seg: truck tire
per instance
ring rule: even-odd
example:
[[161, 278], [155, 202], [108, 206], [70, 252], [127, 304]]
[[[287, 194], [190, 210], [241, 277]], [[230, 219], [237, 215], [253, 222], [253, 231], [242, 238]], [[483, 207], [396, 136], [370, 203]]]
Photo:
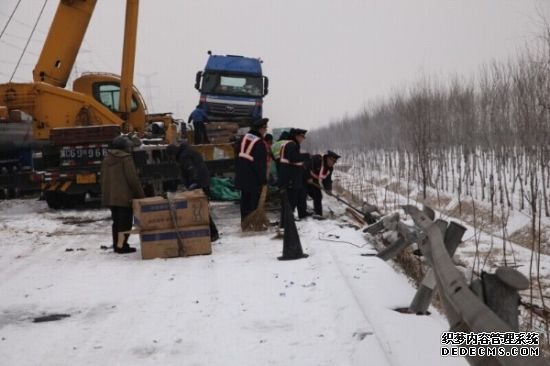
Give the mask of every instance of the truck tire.
[[44, 192], [44, 197], [46, 201], [49, 208], [57, 210], [62, 208], [62, 201], [59, 193], [54, 191], [48, 191]]
[[63, 208], [69, 209], [80, 208], [82, 207], [85, 202], [85, 193], [73, 194], [71, 194], [63, 193], [61, 199]]

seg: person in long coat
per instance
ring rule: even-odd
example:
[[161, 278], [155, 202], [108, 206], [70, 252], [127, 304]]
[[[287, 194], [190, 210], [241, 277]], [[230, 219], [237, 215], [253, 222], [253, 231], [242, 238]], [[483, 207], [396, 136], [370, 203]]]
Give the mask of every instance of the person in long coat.
[[306, 130], [299, 129], [291, 129], [289, 139], [282, 144], [280, 152], [278, 178], [278, 184], [284, 199], [285, 194], [289, 202], [292, 214], [297, 207], [298, 213], [300, 219], [307, 217], [306, 202], [306, 193], [304, 183], [305, 162], [309, 160], [310, 156], [308, 153], [302, 153], [300, 150], [300, 145], [305, 139]]
[[144, 192], [139, 179], [131, 153], [134, 144], [127, 136], [117, 136], [112, 143], [112, 149], [109, 150], [107, 156], [103, 159], [101, 167], [101, 201], [102, 205], [110, 208], [112, 221], [112, 242], [113, 248], [116, 253], [122, 254], [136, 252], [135, 248], [129, 246], [128, 241], [129, 234], [125, 234], [122, 247], [117, 246], [118, 240], [119, 232], [129, 231], [132, 227], [133, 221], [132, 200], [145, 197]]

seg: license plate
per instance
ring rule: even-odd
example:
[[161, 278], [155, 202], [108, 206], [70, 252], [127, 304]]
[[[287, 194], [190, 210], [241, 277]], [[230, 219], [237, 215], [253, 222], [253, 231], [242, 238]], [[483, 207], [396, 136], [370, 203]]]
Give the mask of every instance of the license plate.
[[95, 160], [101, 160], [107, 153], [107, 148], [103, 146], [85, 146], [66, 146], [61, 149], [61, 159], [68, 160], [90, 161]]
[[77, 174], [76, 176], [76, 180], [77, 184], [92, 184], [96, 183], [96, 174], [92, 173], [88, 174]]

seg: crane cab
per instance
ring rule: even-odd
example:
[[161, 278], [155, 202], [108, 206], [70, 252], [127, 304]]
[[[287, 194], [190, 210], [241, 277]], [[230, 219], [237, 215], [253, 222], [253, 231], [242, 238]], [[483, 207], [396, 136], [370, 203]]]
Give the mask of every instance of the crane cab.
[[73, 82], [73, 91], [81, 93], [89, 96], [107, 108], [113, 113], [126, 122], [128, 130], [143, 133], [145, 129], [145, 124], [147, 111], [145, 101], [137, 88], [133, 88], [132, 102], [130, 111], [127, 116], [124, 116], [119, 106], [120, 94], [120, 78], [118, 75], [106, 73], [85, 73]]

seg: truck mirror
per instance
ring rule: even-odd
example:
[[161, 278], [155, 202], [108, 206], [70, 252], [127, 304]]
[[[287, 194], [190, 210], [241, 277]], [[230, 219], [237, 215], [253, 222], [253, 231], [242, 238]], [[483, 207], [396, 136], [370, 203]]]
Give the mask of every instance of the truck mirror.
[[195, 88], [196, 89], [200, 91], [200, 83], [202, 76], [202, 71], [198, 71], [196, 75]]
[[264, 91], [263, 95], [266, 96], [268, 94], [269, 88], [269, 81], [268, 77], [264, 76]]

